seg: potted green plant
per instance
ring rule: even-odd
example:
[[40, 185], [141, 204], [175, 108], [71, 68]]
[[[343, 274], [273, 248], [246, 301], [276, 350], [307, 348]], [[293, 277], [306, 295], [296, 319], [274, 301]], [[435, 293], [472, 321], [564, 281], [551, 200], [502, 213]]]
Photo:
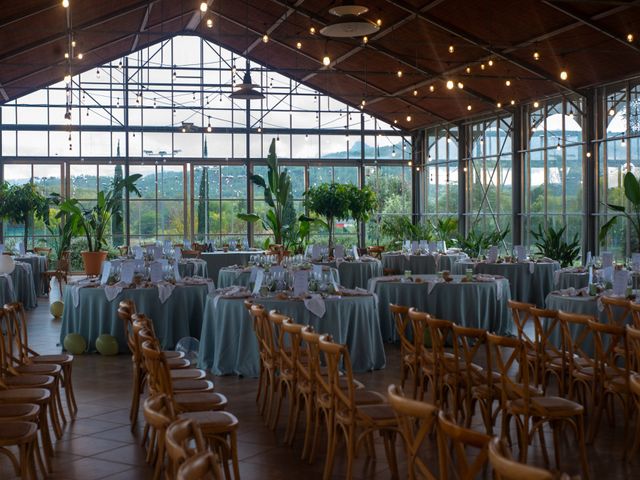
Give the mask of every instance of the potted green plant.
[[403, 215], [389, 215], [384, 218], [381, 223], [381, 232], [388, 240], [387, 246], [389, 250], [398, 250], [402, 248], [402, 244], [404, 240], [422, 240], [431, 241], [433, 238], [433, 226], [428, 222], [413, 224], [409, 216]]
[[43, 220], [47, 225], [49, 221], [49, 210], [50, 198], [44, 196], [37, 190], [35, 185], [31, 183], [27, 183], [22, 185], [10, 185], [5, 181], [0, 188], [0, 217], [4, 220], [8, 220], [16, 224], [24, 224], [24, 232], [23, 239], [25, 248], [27, 248], [30, 226], [32, 225], [35, 218]]
[[458, 222], [456, 218], [452, 217], [446, 217], [444, 218], [438, 218], [435, 222], [431, 222], [432, 228], [437, 240], [446, 242], [449, 244], [456, 239], [458, 228]]
[[[366, 185], [359, 188], [355, 185], [348, 185], [347, 187], [349, 194], [349, 209], [352, 218], [357, 221], [359, 229], [361, 224], [368, 221], [371, 215], [376, 209], [378, 205], [378, 200], [375, 191]], [[360, 243], [360, 236], [358, 236], [358, 247], [363, 247]]]
[[68, 199], [60, 204], [60, 210], [56, 217], [61, 218], [67, 214], [67, 221], [73, 234], [85, 235], [87, 243], [87, 251], [81, 252], [86, 275], [99, 275], [102, 263], [106, 259], [108, 246], [107, 238], [108, 230], [113, 217], [122, 217], [122, 201], [121, 192], [133, 193], [140, 198], [141, 194], [135, 184], [137, 180], [141, 178], [142, 174], [134, 174], [119, 180], [114, 180], [108, 190], [100, 191], [94, 204], [90, 206], [84, 205], [76, 199]]
[[310, 212], [324, 218], [323, 225], [326, 226], [329, 235], [328, 244], [329, 251], [331, 256], [333, 250], [334, 244], [335, 221], [349, 218], [350, 214], [350, 193], [349, 188], [345, 185], [332, 183], [327, 185], [326, 183], [310, 188], [305, 194], [305, 198], [304, 203]]
[[624, 177], [623, 181], [624, 195], [629, 203], [629, 210], [626, 206], [607, 203], [606, 206], [615, 213], [601, 228], [599, 234], [599, 240], [603, 244], [609, 232], [616, 223], [619, 218], [623, 217], [628, 220], [635, 233], [639, 251], [640, 249], [640, 182], [632, 172], [627, 172]]
[[503, 231], [495, 231], [490, 233], [486, 232], [481, 232], [474, 230], [469, 231], [466, 237], [462, 237], [458, 238], [458, 244], [462, 250], [464, 252], [472, 258], [477, 258], [483, 252], [492, 246], [497, 246], [503, 242], [509, 231], [509, 227]]
[[264, 229], [270, 232], [273, 236], [276, 245], [283, 246], [284, 233], [291, 227], [284, 223], [285, 208], [291, 188], [291, 182], [290, 177], [286, 169], [280, 172], [276, 151], [274, 138], [271, 143], [267, 160], [267, 176], [266, 181], [261, 175], [253, 174], [250, 178], [253, 183], [263, 189], [265, 202], [270, 208], [263, 217], [255, 213], [241, 213], [236, 215], [240, 219], [249, 222], [256, 222], [261, 221]]
[[536, 241], [535, 246], [539, 254], [559, 262], [562, 268], [570, 266], [579, 258], [580, 250], [580, 243], [579, 236], [576, 232], [571, 242], [564, 241], [564, 234], [566, 230], [566, 225], [557, 230], [550, 226], [543, 232], [542, 226], [538, 225], [538, 231], [531, 230], [531, 234]]

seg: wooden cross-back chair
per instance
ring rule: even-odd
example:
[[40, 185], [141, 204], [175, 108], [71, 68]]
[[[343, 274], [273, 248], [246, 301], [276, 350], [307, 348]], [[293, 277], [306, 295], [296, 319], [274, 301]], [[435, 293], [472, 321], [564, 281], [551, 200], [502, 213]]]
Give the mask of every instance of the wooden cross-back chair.
[[419, 338], [411, 332], [414, 338], [409, 337], [411, 322], [409, 315], [409, 307], [394, 304], [390, 304], [389, 307], [394, 320], [397, 335], [400, 340], [401, 356], [401, 385], [404, 390], [406, 378], [409, 376], [412, 382], [413, 391], [412, 389], [413, 398], [416, 398], [418, 392], [420, 368], [420, 359], [416, 342], [422, 342], [423, 338]]
[[550, 378], [554, 377], [558, 384], [559, 395], [565, 397], [568, 392], [567, 380], [568, 374], [568, 362], [570, 361], [563, 336], [562, 324], [559, 318], [557, 310], [543, 309], [535, 307], [530, 307], [530, 313], [535, 322], [535, 325], [538, 330], [537, 337], [540, 343], [539, 373], [542, 389], [546, 394]]
[[489, 443], [488, 452], [489, 461], [492, 467], [495, 479], [498, 480], [570, 480], [569, 476], [565, 474], [557, 474], [548, 470], [521, 463], [514, 459], [508, 446], [505, 441], [495, 436]]
[[444, 412], [440, 411], [438, 415], [437, 430], [440, 475], [438, 479], [445, 480], [451, 479], [462, 480], [474, 480], [479, 477], [482, 470], [486, 468], [488, 457], [488, 444], [491, 437], [483, 433], [468, 429], [457, 424]]
[[518, 333], [518, 338], [524, 342], [526, 358], [526, 365], [530, 372], [529, 378], [534, 381], [536, 385], [541, 385], [541, 377], [540, 373], [541, 369], [540, 343], [539, 334], [540, 329], [536, 323], [538, 318], [531, 314], [531, 308], [536, 306], [528, 303], [509, 300], [508, 305], [512, 313], [512, 317]]
[[197, 453], [185, 460], [183, 464], [179, 468], [177, 474], [177, 480], [191, 480], [195, 479], [204, 480], [221, 480], [222, 478], [216, 457], [212, 452], [205, 452], [201, 453]]

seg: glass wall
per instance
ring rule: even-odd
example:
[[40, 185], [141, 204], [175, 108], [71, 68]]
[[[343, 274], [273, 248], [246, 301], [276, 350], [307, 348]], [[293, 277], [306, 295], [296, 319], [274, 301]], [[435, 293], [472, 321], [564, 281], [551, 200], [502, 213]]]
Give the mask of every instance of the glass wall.
[[[369, 179], [360, 173], [366, 168], [381, 169], [383, 177], [392, 175], [404, 181], [404, 168], [411, 156], [410, 141], [395, 128], [341, 102], [252, 63], [250, 67], [253, 80], [265, 95], [264, 99], [251, 102], [247, 113], [247, 102], [229, 97], [244, 75], [245, 59], [197, 36], [177, 36], [73, 77], [69, 85], [61, 82], [0, 106], [2, 176], [11, 183], [35, 182], [43, 192], [55, 192], [90, 202], [95, 200], [98, 190], [106, 188], [115, 175], [139, 173], [141, 197], [131, 196], [129, 223], [114, 233], [114, 243], [126, 242], [126, 231], [133, 243], [145, 243], [157, 240], [210, 239], [222, 242], [247, 236], [247, 224], [235, 216], [246, 211], [265, 212], [262, 190], [249, 184], [247, 174], [264, 172], [269, 145], [275, 138], [278, 157], [293, 177], [295, 213], [303, 213], [303, 193], [312, 185], [331, 181], [358, 184]], [[380, 204], [380, 214], [410, 212], [410, 201], [402, 201], [388, 208], [386, 200]], [[354, 242], [357, 228], [348, 221], [337, 230], [346, 242]], [[4, 224], [4, 235], [9, 239], [21, 235], [22, 226]], [[260, 243], [267, 237], [259, 224], [255, 226], [255, 243]], [[36, 229], [35, 236], [46, 234], [42, 224]], [[409, 182], [398, 190], [407, 193], [411, 187]]]
[[459, 185], [458, 177], [459, 169], [459, 132], [456, 126], [435, 128], [427, 130], [425, 137], [426, 145], [425, 151], [426, 159], [423, 166], [422, 183], [422, 188], [424, 203], [423, 217], [427, 220], [432, 221], [439, 217], [458, 217]]

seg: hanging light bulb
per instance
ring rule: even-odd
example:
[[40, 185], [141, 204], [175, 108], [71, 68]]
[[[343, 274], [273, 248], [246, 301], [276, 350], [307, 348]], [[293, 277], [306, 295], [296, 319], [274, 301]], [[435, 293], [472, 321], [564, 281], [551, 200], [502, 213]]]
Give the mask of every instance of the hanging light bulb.
[[501, 102], [497, 102], [496, 106], [498, 107], [496, 108], [501, 108], [502, 106]]
[[300, 50], [302, 48], [302, 44], [299, 40], [296, 44], [296, 48]]
[[83, 53], [78, 53], [77, 58], [79, 59], [77, 60], [82, 60], [83, 58]]
[[621, 140], [621, 145], [624, 146], [626, 145], [626, 140], [627, 139], [623, 138]]
[[435, 87], [433, 84], [429, 86], [429, 88], [430, 92], [434, 92], [435, 91]]
[[448, 80], [446, 83], [446, 88], [450, 90], [452, 90], [454, 87], [454, 82], [452, 80]]
[[67, 52], [65, 52], [64, 57], [66, 59], [70, 58], [69, 57], [69, 53]]
[[208, 18], [206, 22], [206, 24], [208, 28], [212, 28], [213, 26], [213, 20], [210, 18]]
[[71, 83], [71, 76], [70, 74], [66, 74], [64, 77], [64, 82], [67, 84]]
[[414, 89], [413, 92], [413, 96], [417, 96], [418, 94], [418, 90]]
[[457, 87], [460, 89], [463, 89], [464, 87], [464, 86], [463, 82], [458, 81], [460, 82], [457, 83]]
[[574, 118], [574, 113], [572, 109], [571, 108], [568, 114], [569, 118], [572, 119]]
[[493, 60], [490, 59], [487, 63], [489, 67], [492, 67], [494, 64]]
[[367, 44], [369, 40], [368, 35], [367, 37], [366, 35], [362, 37], [362, 43], [366, 45]]
[[506, 80], [505, 83], [505, 84], [507, 87], [511, 86], [511, 82], [510, 80]]
[[470, 74], [471, 72], [471, 67], [467, 66], [465, 70], [467, 74]]
[[86, 116], [89, 117], [90, 108], [87, 108], [86, 111]]
[[212, 129], [210, 117], [211, 118], [209, 115], [208, 119], [207, 132], [210, 133], [211, 133]]
[[615, 116], [616, 112], [614, 108], [610, 108], [608, 114], [609, 112], [609, 116]]
[[534, 51], [533, 54], [533, 56], [534, 60], [538, 61], [540, 58], [540, 53], [538, 51]]
[[153, 108], [156, 108], [157, 106], [157, 101], [155, 97], [154, 96], [153, 104]]
[[366, 100], [365, 96], [363, 96], [361, 102], [361, 104], [360, 105], [362, 109], [366, 104]]
[[64, 115], [64, 118], [67, 124], [71, 124], [72, 117], [71, 112], [72, 111], [68, 108], [67, 108]]
[[99, 78], [100, 78], [100, 70], [98, 67], [96, 70], [96, 77]]
[[406, 121], [409, 122], [413, 121], [412, 120], [412, 116], [411, 115], [407, 115], [406, 117]]
[[208, 6], [207, 2], [202, 1], [200, 5], [200, 10], [202, 13], [206, 13], [208, 8]]
[[307, 134], [305, 134], [305, 141], [308, 142], [309, 140], [309, 135]]
[[311, 26], [313, 27], [310, 27], [309, 31], [311, 35], [315, 35], [316, 31], [315, 27]]
[[120, 60], [117, 68], [119, 69], [117, 70], [122, 70], [123, 68], [123, 64], [122, 60]]
[[258, 133], [261, 133], [262, 132], [262, 128], [260, 125], [257, 130]]
[[515, 100], [513, 99], [511, 99], [510, 102], [511, 105], [515, 105]]
[[392, 149], [392, 154], [391, 152], [392, 157], [396, 157], [396, 155], [395, 144]]
[[447, 143], [451, 143], [451, 138], [449, 133], [447, 133], [446, 139]]
[[382, 25], [382, 21], [379, 17], [376, 22], [377, 26], [380, 27]]
[[561, 144], [560, 140], [558, 140], [556, 148], [556, 150], [559, 150], [557, 151], [561, 150], [562, 147]]
[[472, 110], [472, 105], [468, 104], [470, 105], [467, 105], [467, 110], [470, 111]]
[[448, 50], [449, 53], [451, 54], [455, 52], [455, 48], [454, 45], [449, 45]]
[[563, 81], [568, 79], [568, 73], [564, 68], [560, 73], [560, 79], [563, 80]]
[[329, 56], [325, 54], [322, 60], [323, 65], [325, 66], [329, 66], [331, 62], [331, 60]]
[[76, 46], [76, 41], [74, 40], [72, 40], [71, 45], [74, 49]]
[[535, 108], [539, 108], [539, 103], [538, 101], [534, 101], [533, 106]]
[[627, 42], [632, 43], [633, 43], [634, 39], [634, 35], [631, 33], [630, 33], [626, 35]]
[[480, 65], [481, 70], [485, 70], [485, 65], [484, 63]]
[[119, 97], [117, 97], [116, 106], [116, 107], [120, 107], [120, 102]]
[[397, 73], [397, 77], [400, 78], [403, 76], [403, 72], [402, 70], [398, 70]]
[[62, 5], [64, 8], [68, 8], [70, 4], [69, 0], [62, 0]]
[[263, 43], [268, 43], [269, 39], [269, 38], [268, 34], [265, 33], [262, 38]]

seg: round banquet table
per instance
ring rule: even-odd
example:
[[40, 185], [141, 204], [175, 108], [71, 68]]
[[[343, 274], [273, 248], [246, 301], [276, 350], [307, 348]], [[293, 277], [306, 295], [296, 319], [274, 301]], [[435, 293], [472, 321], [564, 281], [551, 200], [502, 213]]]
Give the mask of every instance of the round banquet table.
[[178, 262], [178, 269], [181, 277], [192, 277], [196, 276], [205, 278], [208, 277], [208, 269], [207, 262], [201, 259], [197, 259], [183, 259]]
[[95, 341], [99, 335], [105, 333], [113, 336], [118, 340], [119, 352], [128, 352], [123, 323], [117, 316], [118, 305], [121, 300], [130, 299], [134, 301], [138, 312], [142, 312], [152, 319], [155, 331], [163, 349], [172, 349], [181, 338], [189, 336], [199, 338], [202, 327], [203, 310], [208, 290], [207, 285], [177, 285], [170, 297], [163, 304], [159, 300], [157, 287], [124, 289], [111, 301], [107, 300], [103, 287], [78, 288], [78, 306], [74, 307], [72, 291], [74, 284], [67, 284], [64, 293], [64, 306], [60, 337], [61, 345], [67, 333], [79, 333], [86, 339], [89, 351], [95, 351]]
[[13, 285], [13, 281], [10, 275], [6, 274], [0, 274], [0, 302], [2, 302], [2, 305], [16, 301], [16, 297], [15, 292]]
[[554, 273], [554, 285], [555, 289], [567, 289], [572, 287], [577, 290], [588, 287], [589, 275], [588, 271], [582, 271], [560, 269]]
[[29, 263], [17, 261], [15, 264], [15, 269], [11, 274], [16, 300], [23, 303], [25, 309], [29, 310], [37, 307], [37, 296], [31, 264]]
[[217, 280], [219, 271], [221, 268], [233, 265], [247, 265], [252, 255], [260, 254], [261, 250], [257, 250], [255, 251], [230, 251], [226, 252], [222, 251], [210, 252], [203, 252], [201, 255], [201, 259], [206, 261], [209, 278], [213, 279], [215, 281]]
[[370, 260], [363, 260], [334, 262], [312, 262], [315, 264], [337, 268], [339, 275], [339, 280], [340, 284], [348, 288], [353, 289], [358, 287], [366, 289], [370, 279], [376, 277], [383, 275], [382, 261], [373, 258]]
[[544, 308], [546, 296], [554, 289], [554, 272], [560, 268], [559, 262], [543, 262], [495, 263], [478, 262], [478, 263], [462, 261], [454, 264], [453, 273], [458, 274], [464, 274], [467, 268], [473, 268], [475, 273], [503, 276], [509, 280], [511, 294], [511, 298], [515, 300], [534, 304], [540, 308]]
[[[348, 345], [354, 371], [362, 372], [385, 367], [385, 353], [377, 315], [375, 298], [370, 295], [347, 297], [325, 297], [326, 314], [321, 318], [309, 312], [301, 300], [281, 300], [274, 298], [256, 298], [256, 302], [264, 306], [268, 310], [274, 309], [289, 316], [298, 323], [312, 325], [317, 332], [332, 334], [334, 341]], [[256, 378], [259, 374], [259, 355], [257, 342], [253, 328], [253, 322], [241, 298], [226, 298], [209, 295], [206, 302], [198, 360], [199, 367], [210, 370], [216, 375], [233, 374]]]
[[[232, 286], [242, 286], [248, 288], [250, 287], [251, 267], [246, 268], [238, 267], [224, 267], [220, 269], [216, 285], [219, 288], [226, 288]], [[333, 268], [325, 267], [322, 269], [331, 271], [331, 280], [341, 285], [341, 278], [337, 269]]]
[[31, 265], [32, 274], [36, 291], [36, 295], [40, 296], [45, 295], [48, 290], [48, 286], [45, 279], [41, 276], [43, 272], [47, 271], [47, 257], [43, 255], [27, 254], [26, 255], [13, 257], [15, 261], [27, 263]]
[[455, 276], [452, 282], [439, 282], [437, 275], [413, 275], [413, 279], [419, 278], [423, 281], [419, 284], [413, 281], [405, 282], [397, 277], [383, 277], [372, 280], [369, 289], [378, 295], [380, 326], [384, 341], [395, 341], [397, 337], [394, 321], [389, 310], [390, 303], [412, 307], [431, 314], [438, 318], [449, 320], [464, 326], [482, 328], [505, 336], [514, 332], [512, 318], [507, 304], [510, 297], [508, 281], [503, 278], [487, 281], [460, 282], [462, 276]]
[[439, 271], [452, 271], [452, 267], [457, 261], [467, 258], [466, 254], [460, 253], [437, 254], [407, 255], [398, 253], [382, 253], [382, 264], [384, 269], [389, 269], [399, 273], [409, 270], [414, 274], [434, 274]]

